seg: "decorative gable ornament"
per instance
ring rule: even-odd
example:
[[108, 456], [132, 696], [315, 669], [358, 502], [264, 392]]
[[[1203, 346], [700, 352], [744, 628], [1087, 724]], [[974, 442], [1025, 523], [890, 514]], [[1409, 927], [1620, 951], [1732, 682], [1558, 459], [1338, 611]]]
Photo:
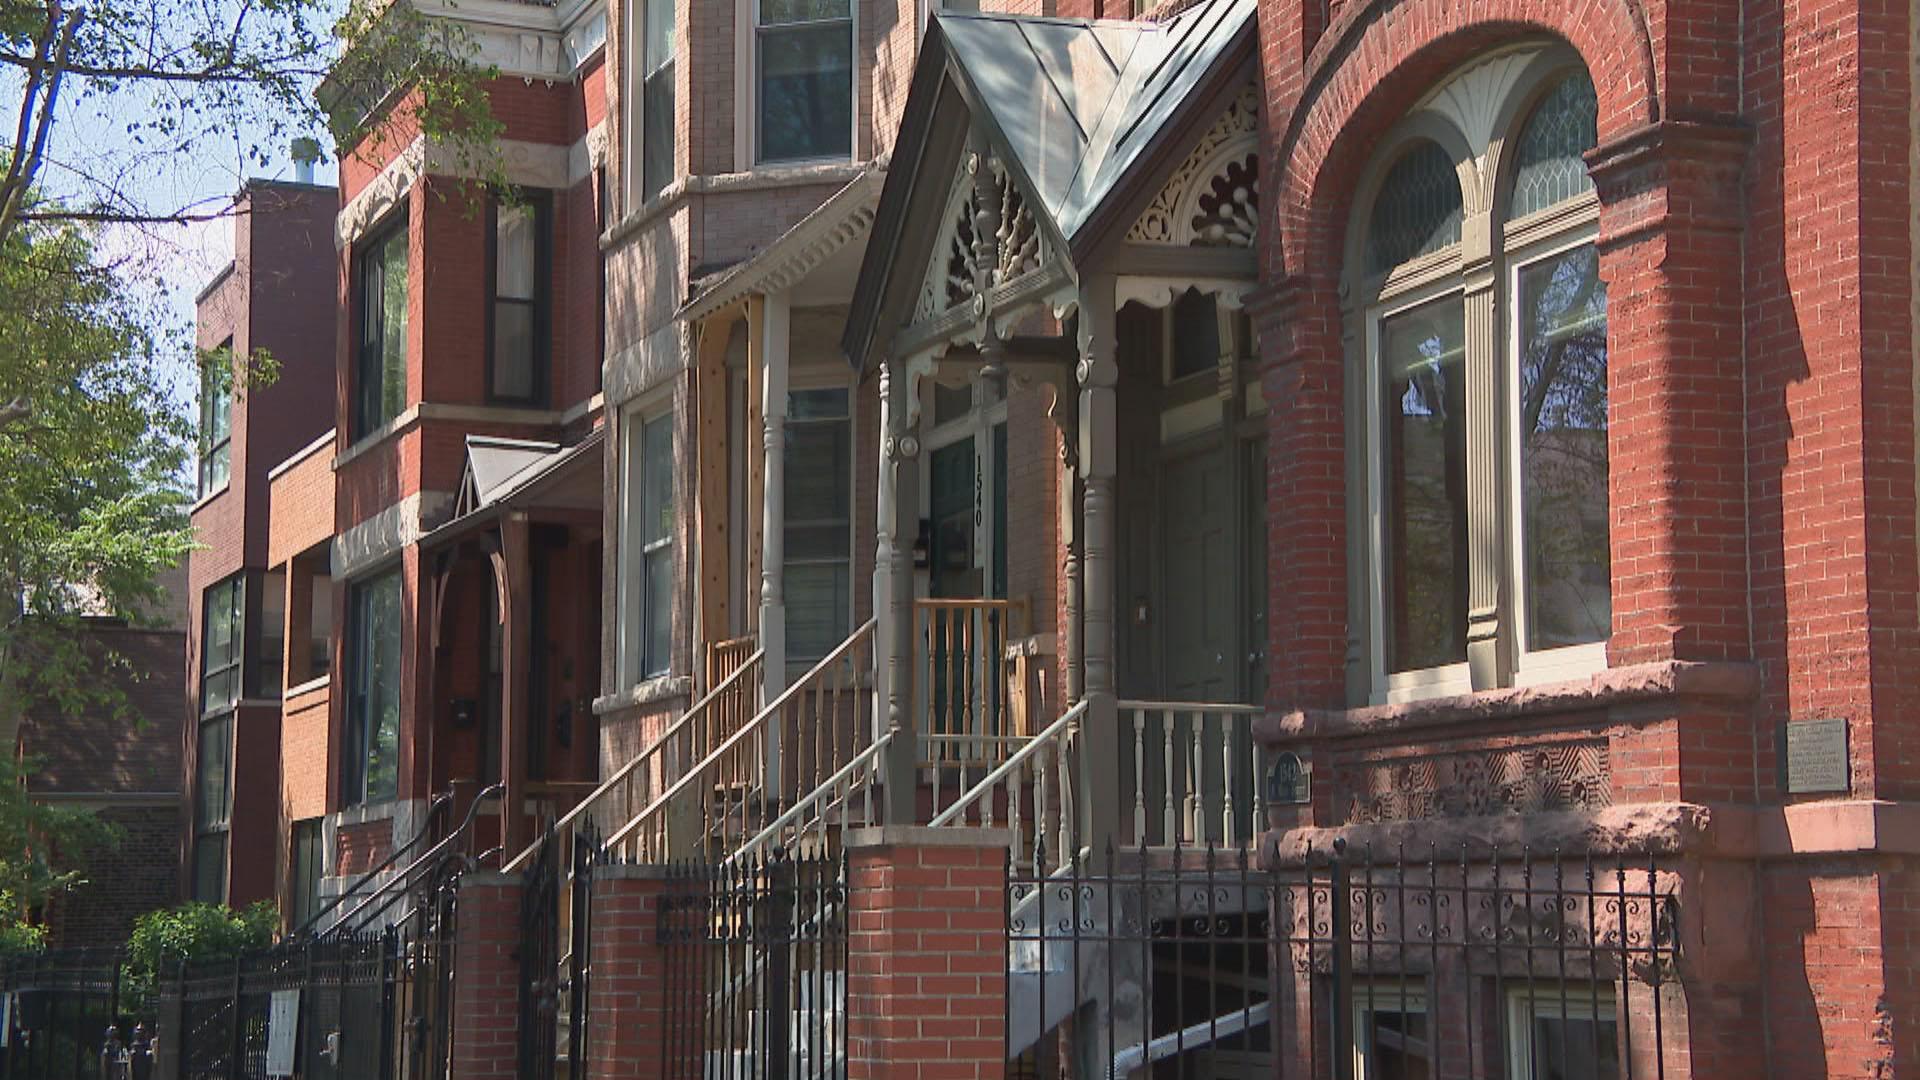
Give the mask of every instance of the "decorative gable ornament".
[[937, 238], [915, 310], [914, 322], [923, 322], [971, 303], [976, 317], [985, 315], [982, 284], [990, 288], [1016, 280], [1043, 267], [1051, 253], [1017, 184], [997, 158], [970, 152], [952, 186], [941, 217], [942, 231]]
[[1256, 86], [1250, 83], [1214, 122], [1125, 235], [1128, 242], [1159, 245], [1251, 248], [1258, 226], [1259, 106]]

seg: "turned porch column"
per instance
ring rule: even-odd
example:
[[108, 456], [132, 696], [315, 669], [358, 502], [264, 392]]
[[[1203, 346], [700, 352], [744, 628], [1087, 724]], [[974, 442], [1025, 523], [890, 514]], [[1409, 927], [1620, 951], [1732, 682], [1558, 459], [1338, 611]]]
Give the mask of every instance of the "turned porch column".
[[876, 721], [893, 738], [884, 754], [884, 821], [890, 825], [916, 824], [917, 753], [913, 696], [914, 602], [913, 547], [918, 529], [918, 441], [911, 398], [915, 386], [903, 363], [888, 360], [879, 372], [882, 441], [878, 482], [877, 537], [874, 588], [876, 620]]
[[1121, 818], [1118, 720], [1114, 670], [1115, 513], [1114, 486], [1117, 467], [1117, 363], [1115, 353], [1115, 283], [1112, 275], [1091, 275], [1082, 282], [1078, 303], [1079, 465], [1083, 485], [1080, 539], [1082, 633], [1079, 641], [1084, 695], [1088, 707], [1077, 736], [1082, 768], [1078, 803], [1080, 807], [1080, 844], [1097, 853], [1117, 834]]
[[757, 351], [762, 399], [763, 434], [762, 539], [760, 598], [757, 629], [763, 654], [763, 705], [775, 699], [786, 687], [784, 600], [784, 465], [788, 408], [790, 303], [786, 292], [765, 296], [757, 329], [761, 337]]

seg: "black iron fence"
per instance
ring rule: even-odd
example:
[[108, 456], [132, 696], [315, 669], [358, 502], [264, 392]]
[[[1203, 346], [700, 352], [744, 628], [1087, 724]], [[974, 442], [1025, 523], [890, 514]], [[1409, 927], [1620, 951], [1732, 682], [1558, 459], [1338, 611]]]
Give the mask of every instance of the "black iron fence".
[[0, 961], [0, 1080], [95, 1080], [144, 1080], [150, 1071], [153, 1022], [126, 994], [122, 978], [123, 952], [112, 949], [72, 949], [19, 955]]
[[794, 860], [778, 852], [765, 860], [677, 867], [662, 901], [658, 933], [664, 956], [665, 1020], [661, 1042], [664, 1077], [694, 1080], [829, 1080], [845, 1072], [848, 897], [845, 860], [838, 858]]
[[587, 1022], [589, 1008], [592, 869], [600, 855], [594, 831], [585, 828], [564, 834], [549, 832], [523, 877], [520, 960], [522, 972], [519, 1003], [520, 1071], [521, 1080], [584, 1080], [586, 1070]]
[[1389, 1080], [1436, 1078], [1523, 1080], [1655, 1080], [1665, 1076], [1680, 916], [1670, 875], [1651, 863], [1534, 853], [1396, 852], [1312, 852], [1283, 868], [1257, 869], [1245, 851], [1106, 851], [1093, 867], [1078, 859], [1051, 876], [1010, 877], [1007, 1039], [1014, 1074], [1039, 1077], [1282, 1078], [1305, 1080]]

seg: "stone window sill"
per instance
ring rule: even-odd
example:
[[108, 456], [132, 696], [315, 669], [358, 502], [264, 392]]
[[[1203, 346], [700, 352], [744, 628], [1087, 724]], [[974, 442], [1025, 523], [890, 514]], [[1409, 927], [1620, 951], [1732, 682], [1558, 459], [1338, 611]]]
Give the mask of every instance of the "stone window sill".
[[1254, 736], [1267, 745], [1282, 745], [1301, 740], [1340, 739], [1398, 735], [1411, 732], [1436, 733], [1453, 728], [1470, 728], [1477, 734], [1486, 734], [1489, 725], [1516, 724], [1548, 715], [1598, 711], [1629, 705], [1686, 699], [1708, 699], [1735, 702], [1749, 700], [1758, 692], [1758, 672], [1750, 663], [1666, 661], [1612, 668], [1584, 678], [1429, 698], [1412, 702], [1341, 709], [1300, 709], [1262, 716], [1255, 721]]
[[691, 695], [693, 682], [690, 676], [669, 674], [647, 679], [628, 689], [597, 698], [592, 705], [593, 715], [600, 716], [626, 708], [686, 698]]

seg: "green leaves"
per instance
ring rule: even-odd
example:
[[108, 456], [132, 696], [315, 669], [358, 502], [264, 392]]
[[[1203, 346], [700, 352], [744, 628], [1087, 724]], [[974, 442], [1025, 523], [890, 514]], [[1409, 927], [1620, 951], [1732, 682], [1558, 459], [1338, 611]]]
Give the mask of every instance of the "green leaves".
[[191, 902], [172, 909], [150, 912], [139, 917], [128, 943], [128, 959], [123, 968], [123, 991], [136, 1009], [150, 998], [159, 975], [182, 960], [200, 962], [235, 958], [245, 952], [270, 945], [278, 917], [272, 903], [262, 900], [239, 911], [215, 904]]

